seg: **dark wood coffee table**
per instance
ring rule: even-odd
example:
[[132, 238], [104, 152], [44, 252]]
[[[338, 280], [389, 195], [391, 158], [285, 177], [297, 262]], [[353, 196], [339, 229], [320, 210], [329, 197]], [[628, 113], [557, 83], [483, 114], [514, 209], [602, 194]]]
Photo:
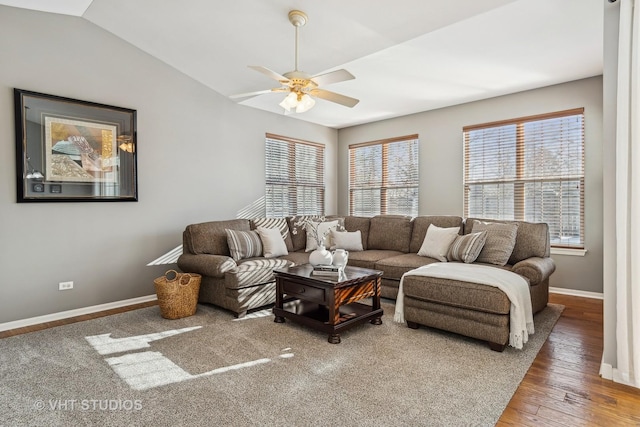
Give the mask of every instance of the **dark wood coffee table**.
[[[381, 271], [347, 266], [339, 277], [335, 277], [312, 275], [313, 267], [307, 264], [282, 269], [274, 270], [276, 281], [276, 302], [273, 311], [276, 323], [285, 323], [285, 318], [329, 334], [328, 341], [334, 344], [340, 343], [340, 332], [367, 321], [375, 325], [382, 324], [383, 311], [380, 304]], [[368, 297], [372, 297], [372, 306], [356, 302]], [[284, 306], [285, 295], [289, 298], [294, 297], [295, 301]]]

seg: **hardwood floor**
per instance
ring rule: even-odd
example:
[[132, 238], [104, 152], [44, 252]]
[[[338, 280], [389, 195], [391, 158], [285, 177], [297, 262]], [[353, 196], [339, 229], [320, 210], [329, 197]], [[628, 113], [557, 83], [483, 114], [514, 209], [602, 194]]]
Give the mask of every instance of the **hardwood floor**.
[[[563, 304], [566, 308], [498, 422], [499, 426], [640, 426], [640, 390], [602, 379], [598, 374], [601, 361], [603, 340], [602, 301], [593, 299], [551, 294], [550, 302]], [[0, 332], [0, 338], [12, 336], [155, 305], [156, 301], [136, 305], [8, 331]]]
[[157, 305], [157, 301], [149, 301], [151, 302], [142, 303], [119, 308], [78, 316], [31, 326], [4, 331], [0, 331], [0, 339], [8, 337], [42, 330], [50, 328], [98, 318], [142, 308]]
[[640, 426], [640, 390], [602, 379], [599, 375], [603, 344], [602, 300], [550, 294], [550, 302], [563, 304], [566, 308], [504, 412], [496, 426]]

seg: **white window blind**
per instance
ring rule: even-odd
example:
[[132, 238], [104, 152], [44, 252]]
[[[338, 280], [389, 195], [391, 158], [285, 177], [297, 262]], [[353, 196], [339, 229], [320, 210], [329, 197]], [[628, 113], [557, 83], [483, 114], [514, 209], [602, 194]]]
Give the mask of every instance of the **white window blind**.
[[325, 186], [324, 181], [324, 145], [266, 133], [265, 157], [266, 161], [266, 189], [265, 200], [267, 217], [281, 217], [299, 215], [324, 215]]
[[419, 166], [418, 153], [419, 142], [417, 134], [395, 138], [350, 145], [349, 150], [350, 173], [349, 178], [349, 210], [351, 215], [364, 216], [372, 216], [380, 214], [400, 214], [414, 216], [418, 215]]
[[558, 247], [584, 248], [584, 108], [571, 110], [493, 123], [464, 127], [464, 202], [465, 216], [498, 219], [520, 220], [548, 223], [552, 245]]

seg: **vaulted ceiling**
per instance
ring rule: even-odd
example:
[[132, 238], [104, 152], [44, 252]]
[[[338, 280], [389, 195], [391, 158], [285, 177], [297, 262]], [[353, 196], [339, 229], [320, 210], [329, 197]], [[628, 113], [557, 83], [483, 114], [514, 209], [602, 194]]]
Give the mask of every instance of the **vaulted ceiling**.
[[[0, 0], [0, 4], [78, 16], [101, 27], [225, 96], [277, 87], [278, 83], [246, 66], [262, 65], [281, 74], [294, 69], [294, 29], [286, 16], [291, 9], [300, 9], [308, 15], [309, 21], [299, 32], [299, 69], [314, 75], [341, 68], [351, 71], [356, 79], [330, 85], [325, 88], [361, 100], [353, 109], [320, 99], [310, 111], [291, 117], [336, 128], [340, 128], [502, 95], [602, 74], [603, 38], [603, 0], [395, 0], [326, 0], [313, 2], [301, 0], [238, 0], [230, 1], [188, 0], [182, 1], [132, 0]], [[270, 93], [238, 101], [247, 106], [284, 115], [278, 104], [285, 96], [281, 93]]]

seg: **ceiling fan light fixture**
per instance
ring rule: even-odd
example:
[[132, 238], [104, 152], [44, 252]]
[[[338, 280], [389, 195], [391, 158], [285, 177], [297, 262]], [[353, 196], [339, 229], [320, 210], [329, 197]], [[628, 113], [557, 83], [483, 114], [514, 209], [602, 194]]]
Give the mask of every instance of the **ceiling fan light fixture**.
[[279, 105], [283, 108], [288, 112], [290, 112], [292, 108], [296, 108], [298, 104], [297, 95], [296, 93], [292, 92], [290, 92]]
[[315, 100], [310, 96], [308, 94], [304, 94], [298, 103], [296, 107], [296, 113], [302, 113], [307, 111], [312, 108], [315, 104]]

